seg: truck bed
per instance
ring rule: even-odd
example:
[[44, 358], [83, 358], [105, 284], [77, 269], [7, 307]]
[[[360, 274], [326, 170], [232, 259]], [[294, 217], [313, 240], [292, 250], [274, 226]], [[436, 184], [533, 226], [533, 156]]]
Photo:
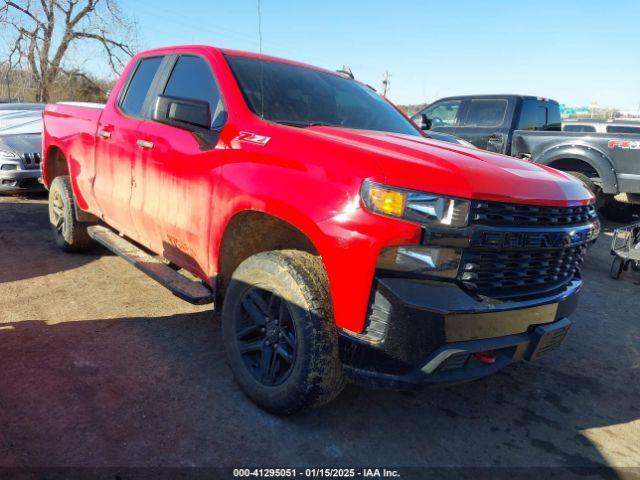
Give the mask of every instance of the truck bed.
[[[47, 162], [55, 161], [56, 156], [47, 154], [50, 150], [57, 149], [64, 152], [68, 160], [68, 167], [70, 175], [77, 197], [78, 206], [85, 211], [90, 209], [82, 193], [90, 191], [92, 179], [94, 175], [95, 137], [100, 117], [103, 111], [104, 105], [100, 104], [68, 102], [47, 105], [43, 113], [44, 120], [43, 166], [43, 184], [49, 188], [53, 178], [49, 178], [48, 172], [55, 171], [47, 168]], [[46, 121], [46, 119], [55, 117], [55, 121]], [[78, 160], [82, 158], [82, 169]]]

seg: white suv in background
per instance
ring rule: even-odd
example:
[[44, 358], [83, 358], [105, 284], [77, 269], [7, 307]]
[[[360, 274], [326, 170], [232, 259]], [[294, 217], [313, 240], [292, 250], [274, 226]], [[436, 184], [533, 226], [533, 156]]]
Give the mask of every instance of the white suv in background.
[[591, 120], [565, 120], [562, 124], [562, 131], [586, 133], [605, 133], [640, 134], [640, 121], [626, 120]]

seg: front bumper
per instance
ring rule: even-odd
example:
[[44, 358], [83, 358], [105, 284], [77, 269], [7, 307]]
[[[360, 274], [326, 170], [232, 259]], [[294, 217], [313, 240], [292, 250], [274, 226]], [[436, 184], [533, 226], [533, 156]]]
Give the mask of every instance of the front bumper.
[[38, 182], [38, 178], [42, 175], [40, 169], [34, 169], [32, 170], [0, 170], [0, 193], [5, 193], [31, 191], [40, 191], [44, 190], [43, 185]]
[[[477, 298], [468, 294], [456, 284], [403, 278], [377, 278], [373, 289], [366, 329], [362, 335], [342, 331], [340, 337], [341, 355], [346, 374], [351, 381], [369, 386], [391, 388], [410, 388], [418, 385], [436, 383], [453, 383], [471, 380], [491, 374], [513, 362], [533, 359], [560, 345], [571, 324], [567, 318], [575, 309], [582, 282], [578, 276], [561, 288], [543, 297], [516, 301], [500, 301]], [[490, 351], [495, 355], [494, 363], [483, 363], [472, 354]]]

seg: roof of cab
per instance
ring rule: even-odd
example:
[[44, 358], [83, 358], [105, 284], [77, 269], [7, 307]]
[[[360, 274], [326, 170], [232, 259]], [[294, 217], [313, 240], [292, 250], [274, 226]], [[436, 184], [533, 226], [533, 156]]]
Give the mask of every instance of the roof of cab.
[[577, 119], [564, 119], [562, 123], [573, 124], [598, 124], [615, 125], [636, 126], [640, 127], [640, 119], [624, 119], [620, 118], [616, 119], [586, 119], [581, 118]]
[[316, 70], [331, 74], [338, 75], [335, 71], [296, 61], [259, 53], [230, 49], [217, 47], [211, 45], [196, 44], [192, 45], [176, 45], [147, 50], [140, 52], [137, 56], [147, 56], [150, 54], [164, 54], [164, 55], [186, 51], [200, 49], [208, 49], [217, 51], [225, 55], [232, 56], [237, 56], [287, 64]]
[[535, 96], [529, 95], [507, 94], [480, 94], [476, 95], [461, 95], [445, 97], [438, 99], [438, 101], [443, 100], [451, 100], [458, 99], [462, 100], [471, 99], [497, 99], [520, 100], [535, 100], [552, 102], [556, 103], [558, 102], [554, 100], [546, 97]]

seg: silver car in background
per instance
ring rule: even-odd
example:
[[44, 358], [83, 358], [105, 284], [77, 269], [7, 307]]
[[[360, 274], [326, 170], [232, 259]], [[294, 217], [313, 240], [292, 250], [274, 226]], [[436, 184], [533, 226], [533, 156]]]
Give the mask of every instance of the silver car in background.
[[9, 103], [0, 105], [0, 194], [35, 191], [43, 191], [43, 186], [37, 181], [41, 174], [40, 169], [42, 141], [42, 112], [45, 105], [33, 103]]

